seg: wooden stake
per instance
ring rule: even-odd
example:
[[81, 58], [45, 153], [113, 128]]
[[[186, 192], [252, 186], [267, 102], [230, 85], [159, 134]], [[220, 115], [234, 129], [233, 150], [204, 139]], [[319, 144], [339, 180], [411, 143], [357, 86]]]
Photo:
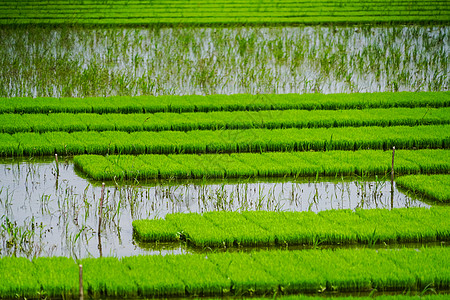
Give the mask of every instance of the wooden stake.
[[57, 178], [59, 175], [59, 169], [58, 156], [56, 153], [55, 156], [56, 168]]
[[103, 205], [104, 197], [105, 183], [102, 183], [101, 195], [100, 199], [99, 216], [99, 223], [98, 232], [100, 235], [101, 229], [102, 217]]
[[393, 148], [392, 159], [391, 176], [391, 209], [393, 209], [394, 203], [394, 165], [395, 149], [395, 145]]
[[83, 300], [84, 298], [83, 281], [83, 268], [81, 264], [79, 266], [79, 290], [80, 300]]
[[395, 181], [394, 180], [394, 163], [395, 149], [395, 145], [393, 148], [392, 158], [392, 162], [391, 175], [391, 182]]

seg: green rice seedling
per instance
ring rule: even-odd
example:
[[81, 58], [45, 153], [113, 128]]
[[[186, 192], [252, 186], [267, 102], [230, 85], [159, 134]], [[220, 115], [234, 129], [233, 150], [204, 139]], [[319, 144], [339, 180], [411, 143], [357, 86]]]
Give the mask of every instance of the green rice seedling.
[[144, 242], [173, 242], [178, 240], [178, 230], [173, 224], [166, 221], [162, 219], [154, 219], [152, 220], [136, 220], [132, 222], [133, 228], [133, 234], [137, 240]]
[[108, 117], [108, 121], [114, 124], [115, 129], [113, 130], [129, 132], [138, 131], [142, 131], [144, 128], [144, 123], [148, 117], [148, 115], [140, 114], [108, 114], [107, 117]]
[[[303, 257], [301, 259], [295, 260], [296, 257], [289, 251], [281, 251], [279, 250], [275, 252], [271, 251], [261, 251], [252, 253], [253, 259], [269, 274], [279, 283], [279, 287], [282, 294], [299, 293], [314, 293], [322, 290], [326, 285], [326, 281], [324, 278], [322, 273], [313, 265], [308, 263], [308, 260]], [[313, 253], [316, 257], [316, 261], [320, 260], [320, 253]], [[305, 256], [310, 253], [304, 252]]]
[[237, 245], [267, 245], [274, 244], [275, 238], [273, 234], [265, 229], [250, 221], [238, 212], [213, 211], [211, 212], [204, 213], [203, 217], [207, 219], [224, 231], [228, 231], [233, 236], [234, 240]]
[[315, 162], [309, 161], [310, 154], [305, 152], [303, 155], [297, 155], [293, 152], [288, 152], [284, 153], [280, 152], [266, 152], [261, 155], [269, 157], [273, 161], [277, 163], [285, 165], [290, 167], [291, 171], [290, 172], [291, 175], [296, 177], [301, 176], [314, 176], [317, 174], [322, 174], [324, 169], [322, 165]]
[[450, 202], [450, 193], [449, 189], [450, 183], [450, 175], [412, 175], [408, 176], [396, 177], [396, 183], [400, 186], [406, 188], [410, 193], [423, 195], [432, 199], [442, 202]]
[[208, 155], [186, 155], [180, 154], [178, 155], [168, 155], [168, 158], [172, 159], [178, 163], [187, 167], [191, 172], [191, 176], [194, 178], [224, 178], [225, 174], [225, 170], [214, 162]]
[[[186, 293], [191, 296], [205, 296], [209, 295], [220, 296], [226, 295], [230, 292], [231, 282], [230, 278], [226, 276], [218, 270], [215, 264], [205, 255], [197, 255], [166, 255], [164, 258], [169, 268], [171, 267], [171, 273], [182, 280], [186, 287]], [[184, 268], [180, 268], [179, 266], [184, 266]]]
[[67, 155], [71, 154], [74, 155], [85, 154], [85, 147], [84, 142], [79, 140], [75, 140], [72, 135], [66, 132], [55, 131], [57, 132], [46, 132], [41, 135], [47, 140], [49, 145], [54, 148], [56, 153]]
[[[388, 252], [384, 251], [380, 252], [380, 256], [384, 257], [388, 260], [395, 260], [397, 266], [406, 271], [409, 271], [416, 279], [418, 289], [423, 289], [431, 284], [432, 284], [437, 288], [446, 288], [448, 285], [448, 280], [441, 281], [442, 275], [450, 273], [442, 265], [442, 255], [449, 251], [433, 251], [433, 249], [422, 248], [417, 251], [416, 249], [403, 249], [403, 251], [392, 251]], [[444, 259], [444, 265], [446, 260]]]
[[95, 180], [110, 180], [116, 178], [121, 179], [125, 177], [124, 170], [111, 162], [103, 156], [95, 155], [82, 155], [74, 157], [74, 163], [77, 168], [79, 168], [89, 176]]
[[18, 141], [19, 145], [19, 151], [25, 155], [33, 156], [34, 155], [39, 156], [48, 155], [52, 155], [55, 153], [55, 149], [51, 146], [45, 136], [40, 134], [23, 132], [25, 133], [17, 133], [12, 136]]
[[26, 132], [30, 131], [30, 127], [29, 126], [22, 117], [22, 115], [9, 113], [7, 114], [0, 114], [0, 131], [1, 133], [5, 133], [12, 134], [18, 132]]
[[[91, 98], [84, 98], [64, 97], [59, 98], [40, 98], [42, 102], [46, 104], [42, 107], [47, 107], [47, 111], [42, 110], [41, 113], [47, 113], [51, 112], [56, 113], [92, 113], [92, 101], [96, 101]], [[101, 98], [98, 99], [101, 100]]]
[[49, 297], [79, 297], [79, 277], [78, 266], [72, 259], [64, 257], [40, 257], [34, 259], [33, 263], [35, 267], [35, 272], [34, 276], [38, 279], [40, 285], [43, 293]]
[[[82, 141], [85, 147], [85, 153], [92, 154], [104, 154], [109, 153], [109, 151], [113, 152], [115, 148], [110, 144], [113, 139], [109, 139], [105, 137], [105, 136], [98, 132], [75, 132], [71, 134], [71, 135], [74, 140], [78, 141]], [[67, 145], [70, 147], [70, 144]]]
[[133, 280], [133, 278], [130, 274], [130, 270], [118, 259], [114, 257], [102, 257], [98, 259], [86, 258], [79, 261], [79, 262], [83, 267], [83, 281], [84, 293], [93, 297], [107, 296], [110, 297], [123, 297], [127, 296], [130, 297], [137, 296], [137, 286]]
[[[431, 242], [436, 241], [437, 237], [437, 231], [436, 224], [438, 220], [433, 220], [432, 215], [429, 209], [419, 209], [411, 207], [409, 208], [401, 208], [393, 210], [389, 213], [392, 219], [398, 219], [401, 224], [397, 229], [397, 240], [401, 242]], [[442, 229], [446, 228], [446, 226], [443, 226]]]
[[139, 159], [152, 168], [157, 169], [161, 178], [174, 178], [172, 177], [181, 178], [187, 178], [191, 177], [191, 170], [187, 167], [171, 159], [165, 155], [139, 155]]
[[0, 133], [0, 155], [3, 156], [14, 156], [23, 155], [23, 151], [20, 147], [20, 142], [11, 135], [10, 134]]
[[[408, 270], [402, 268], [395, 263], [395, 259], [392, 260], [388, 258], [391, 254], [391, 250], [378, 250], [365, 249], [345, 250], [336, 250], [336, 255], [353, 265], [354, 271], [357, 274], [364, 272], [364, 278], [369, 278], [373, 289], [380, 291], [397, 290], [414, 289], [416, 281], [414, 275]], [[386, 253], [387, 255], [383, 257], [382, 253]]]
[[146, 117], [143, 122], [143, 129], [149, 131], [162, 131], [173, 130], [173, 124], [175, 124], [175, 128], [182, 128], [181, 124], [185, 118], [182, 114], [164, 112], [166, 113], [162, 113], [146, 114]]
[[213, 253], [208, 256], [208, 260], [216, 264], [217, 267], [224, 276], [231, 279], [232, 285], [231, 289], [235, 295], [246, 296], [257, 294], [271, 294], [278, 291], [278, 284], [277, 280], [264, 270], [264, 268], [248, 254], [244, 253], [234, 253], [227, 252], [223, 253]]
[[0, 258], [0, 267], [2, 271], [0, 274], [0, 279], [2, 284], [0, 284], [0, 296], [5, 298], [26, 297], [37, 295], [40, 291], [40, 287], [37, 276], [35, 278], [35, 266], [27, 258], [21, 257], [10, 257], [7, 256]]
[[220, 168], [224, 169], [226, 177], [235, 178], [243, 178], [254, 177], [258, 175], [258, 170], [234, 158], [230, 155], [226, 154], [208, 154], [203, 156], [203, 158], [208, 161], [211, 165], [215, 165]]
[[446, 150], [438, 149], [425, 149], [418, 151], [405, 151], [397, 152], [396, 156], [420, 165], [420, 169], [421, 173], [427, 174], [432, 173], [446, 173], [450, 170], [450, 166], [448, 160], [448, 154]]
[[252, 167], [258, 171], [258, 176], [282, 176], [291, 175], [291, 168], [289, 165], [281, 164], [272, 160], [268, 157], [260, 154], [250, 153], [240, 153], [238, 154], [230, 154], [231, 158], [241, 161], [243, 163]]
[[131, 179], [138, 178], [136, 179], [145, 178], [158, 178], [158, 170], [152, 166], [149, 165], [140, 159], [136, 156], [128, 155], [110, 155], [106, 157], [111, 163], [124, 170], [126, 179]]
[[372, 224], [373, 235], [366, 235], [360, 236], [361, 243], [373, 243], [374, 241], [383, 242], [387, 243], [396, 242], [398, 238], [398, 232], [401, 231], [401, 219], [398, 215], [388, 213], [391, 211], [384, 209], [373, 209], [369, 210], [359, 209], [355, 211], [358, 216], [366, 220]]
[[88, 124], [87, 129], [90, 131], [112, 131], [116, 130], [115, 124], [114, 122], [110, 120], [110, 114], [97, 114], [85, 113], [81, 113], [76, 115], [80, 119], [81, 123]]
[[142, 147], [134, 147], [134, 141], [131, 136], [128, 132], [120, 131], [105, 131], [99, 133], [103, 139], [107, 141], [108, 149], [108, 154], [122, 154], [120, 153], [129, 154], [141, 154]]
[[166, 221], [173, 224], [177, 227], [180, 233], [180, 238], [185, 240], [189, 243], [199, 247], [222, 247], [228, 245], [233, 245], [234, 239], [232, 233], [223, 230], [215, 225], [209, 220], [198, 214], [186, 214], [178, 213], [176, 214], [170, 214], [166, 216]]
[[185, 296], [185, 285], [179, 277], [173, 274], [173, 271], [170, 264], [159, 255], [146, 255], [144, 256], [134, 256], [122, 257], [122, 264], [130, 270], [128, 272], [130, 277], [135, 283], [137, 286], [137, 290], [138, 296], [147, 297], [157, 297], [180, 296]]

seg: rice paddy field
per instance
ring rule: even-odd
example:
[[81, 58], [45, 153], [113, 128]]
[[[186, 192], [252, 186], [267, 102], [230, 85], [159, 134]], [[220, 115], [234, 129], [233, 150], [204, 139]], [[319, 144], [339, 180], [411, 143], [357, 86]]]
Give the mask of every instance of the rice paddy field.
[[450, 298], [450, 145], [449, 36], [450, 6], [447, 0], [300, 1], [186, 0], [151, 1], [145, 0], [28, 0], [19, 2], [4, 0], [0, 2], [0, 299], [41, 299], [252, 298], [321, 299], [438, 300]]

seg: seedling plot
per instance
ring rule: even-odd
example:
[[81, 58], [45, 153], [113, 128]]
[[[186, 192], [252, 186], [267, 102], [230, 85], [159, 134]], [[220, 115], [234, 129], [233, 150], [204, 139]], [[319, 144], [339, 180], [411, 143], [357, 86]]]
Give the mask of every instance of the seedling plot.
[[[186, 287], [186, 294], [192, 296], [205, 296], [209, 295], [220, 296], [228, 294], [230, 291], [230, 278], [221, 272], [214, 263], [206, 257], [198, 255], [184, 255], [176, 256], [166, 255], [165, 259], [168, 269], [170, 269], [172, 274], [182, 280]], [[180, 268], [180, 266], [184, 266], [184, 268]]]
[[137, 287], [132, 279], [129, 268], [117, 259], [113, 257], [103, 257], [99, 259], [89, 258], [82, 259], [79, 263], [83, 265], [83, 286], [85, 290], [84, 293], [96, 298], [102, 297], [132, 297], [137, 295]]
[[227, 231], [224, 231], [209, 220], [198, 214], [189, 214], [180, 213], [168, 215], [166, 220], [175, 225], [180, 233], [180, 239], [183, 239], [194, 245], [202, 247], [222, 247], [226, 245], [232, 245], [234, 242], [234, 238], [231, 232]]
[[37, 278], [42, 289], [48, 297], [61, 297], [61, 295], [65, 295], [69, 297], [79, 297], [79, 286], [78, 265], [74, 264], [73, 259], [64, 257], [42, 257], [33, 259], [34, 269], [34, 277]]
[[302, 110], [272, 110], [256, 112], [249, 111], [215, 112], [204, 113], [200, 112], [191, 113], [119, 114], [114, 113], [106, 114], [88, 114], [84, 113], [76, 114], [63, 113], [41, 114], [0, 114], [0, 132], [13, 134], [17, 132], [78, 131], [123, 131], [127, 132], [142, 131], [181, 131], [204, 130], [237, 129], [266, 128], [270, 129], [291, 128], [351, 127], [368, 126], [396, 126], [437, 125], [450, 123], [450, 108], [445, 107], [441, 108], [397, 108], [354, 110], [356, 109], [334, 111], [330, 110], [318, 110], [314, 111]]
[[[140, 155], [135, 159], [127, 155], [121, 155], [115, 156], [103, 165], [98, 165], [99, 169], [93, 169], [84, 165], [90, 161], [83, 158], [88, 156], [76, 156], [74, 160], [76, 165], [92, 178], [98, 178], [102, 169], [108, 174], [101, 175], [103, 179], [121, 178], [125, 177], [129, 179], [137, 178], [236, 178], [256, 177], [318, 176], [371, 175], [386, 175], [390, 173], [392, 166], [392, 153], [380, 151], [366, 150], [359, 151], [294, 152], [284, 153], [278, 152], [257, 154], [256, 153], [208, 154], [200, 155], [190, 154], [174, 155]], [[450, 163], [448, 159], [447, 150], [398, 150], [394, 166], [395, 174], [416, 174], [424, 171], [440, 173], [444, 173], [449, 170]], [[110, 164], [123, 169], [124, 175], [119, 175], [111, 171]], [[88, 170], [94, 171], [92, 175]]]
[[[444, 290], [449, 287], [448, 257], [449, 249], [444, 247], [433, 248], [381, 250], [363, 249], [354, 249], [254, 252], [218, 253], [186, 255], [177, 255], [133, 256], [120, 259], [112, 257], [94, 259], [90, 258], [76, 262], [69, 259], [56, 257], [31, 260], [25, 258], [9, 257], [1, 258], [2, 278], [7, 285], [2, 285], [2, 297], [11, 297], [16, 294], [25, 297], [31, 297], [37, 293], [48, 294], [55, 290], [62, 291], [64, 297], [77, 296], [72, 293], [71, 286], [78, 274], [77, 269], [79, 263], [83, 265], [84, 293], [90, 297], [132, 297], [141, 296], [158, 297], [200, 295], [212, 295], [219, 296], [229, 294], [239, 296], [258, 294], [272, 294], [280, 292], [368, 291], [375, 288], [379, 291], [390, 291], [419, 290], [433, 282], [435, 288]], [[51, 277], [47, 268], [42, 267], [54, 260], [61, 268], [54, 268]], [[49, 278], [55, 278], [50, 285]], [[59, 278], [68, 278], [64, 282]]]
[[311, 259], [310, 255], [318, 255], [313, 253], [302, 253], [301, 257], [297, 261], [300, 263], [295, 263], [292, 253], [285, 251], [279, 251], [275, 252], [271, 251], [261, 251], [252, 253], [252, 258], [269, 274], [278, 282], [281, 293], [314, 293], [323, 290], [326, 286], [326, 280], [317, 268], [319, 265], [310, 265], [307, 259]]
[[396, 182], [399, 186], [403, 187], [411, 194], [418, 194], [423, 195], [437, 201], [444, 202], [450, 202], [450, 175], [411, 175], [409, 176], [404, 176], [396, 178]]
[[0, 260], [0, 267], [2, 271], [0, 274], [0, 294], [1, 297], [9, 298], [13, 298], [17, 296], [22, 297], [27, 297], [30, 295], [37, 295], [40, 291], [41, 287], [38, 281], [38, 277], [35, 277], [35, 267], [31, 261], [23, 257], [2, 257]]
[[208, 259], [217, 265], [217, 267], [223, 274], [231, 279], [231, 291], [234, 295], [243, 296], [247, 296], [255, 294], [271, 294], [278, 291], [278, 283], [276, 279], [264, 270], [264, 268], [256, 261], [255, 261], [251, 255], [243, 253], [232, 253], [227, 252], [223, 253], [215, 253], [208, 255]]
[[[235, 245], [247, 246], [262, 245], [270, 245], [275, 242], [281, 245], [295, 245], [308, 244], [316, 247], [321, 244], [343, 244], [362, 243], [372, 246], [378, 243], [415, 242], [427, 242], [439, 240], [447, 240], [449, 229], [445, 216], [438, 216], [428, 208], [404, 208], [390, 210], [384, 209], [358, 210], [354, 212], [347, 210], [336, 210], [322, 211], [317, 214], [312, 212], [245, 212], [241, 213], [231, 212], [209, 212], [202, 215], [196, 214], [170, 214], [166, 216], [166, 222], [171, 224], [186, 236], [187, 241], [195, 246], [211, 246], [219, 247]], [[151, 224], [154, 220], [141, 220], [132, 222], [136, 237], [149, 238], [141, 240], [147, 242], [158, 241], [160, 228], [167, 228], [171, 225], [161, 225], [162, 220], [155, 220], [155, 225]], [[447, 208], [433, 208], [437, 211], [448, 210]], [[154, 235], [151, 231], [153, 227], [157, 229]], [[194, 222], [198, 226], [193, 226]]]
[[185, 296], [185, 284], [180, 278], [173, 273], [172, 265], [168, 264], [166, 259], [161, 259], [161, 256], [155, 255], [148, 255], [144, 256], [131, 256], [122, 258], [122, 262], [129, 270], [130, 277], [137, 287], [137, 296], [148, 297], [181, 296]]
[[[49, 98], [13, 97], [0, 97], [0, 113], [4, 114], [13, 113], [27, 114], [74, 113], [80, 116], [88, 115], [93, 113], [104, 114], [123, 113], [121, 114], [156, 113], [165, 112], [161, 114], [153, 114], [154, 117], [168, 118], [165, 123], [169, 124], [183, 112], [244, 111], [287, 110], [313, 110], [317, 112], [321, 110], [393, 108], [397, 107], [412, 108], [422, 107], [422, 110], [429, 110], [424, 107], [439, 108], [450, 106], [450, 92], [442, 91], [435, 92], [401, 92], [334, 94], [272, 94], [256, 95], [248, 94], [214, 95], [201, 96], [197, 95], [175, 96], [162, 96], [156, 97], [150, 96], [124, 97]], [[436, 112], [431, 110], [424, 116], [424, 120], [435, 117]], [[262, 116], [278, 116], [273, 114], [261, 112]], [[447, 119], [446, 114], [438, 113], [439, 118]], [[393, 110], [395, 116], [399, 115], [398, 110]], [[198, 114], [186, 114], [190, 118]], [[443, 113], [447, 110], [438, 110]], [[169, 112], [177, 114], [165, 114]]]
[[269, 245], [274, 244], [275, 237], [272, 233], [252, 222], [248, 221], [245, 217], [240, 214], [230, 214], [226, 212], [218, 211], [210, 212], [203, 214], [203, 217], [207, 219], [222, 230], [225, 231], [229, 231], [233, 237], [234, 243], [229, 246], [238, 245], [249, 245], [253, 246], [262, 245]]

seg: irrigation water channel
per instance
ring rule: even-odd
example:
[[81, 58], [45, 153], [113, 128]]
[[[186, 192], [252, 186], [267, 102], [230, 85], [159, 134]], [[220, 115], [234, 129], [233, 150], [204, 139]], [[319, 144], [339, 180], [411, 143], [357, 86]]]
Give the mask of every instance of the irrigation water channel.
[[40, 256], [67, 256], [77, 258], [105, 256], [115, 256], [119, 257], [142, 254], [186, 253], [200, 251], [182, 244], [157, 244], [137, 245], [132, 236], [132, 220], [144, 218], [162, 218], [169, 213], [204, 212], [218, 210], [237, 211], [246, 210], [293, 211], [317, 211], [333, 209], [420, 207], [430, 207], [419, 199], [412, 199], [395, 188], [392, 196], [390, 178], [339, 178], [287, 178], [224, 180], [157, 181], [111, 182], [106, 184], [101, 233], [98, 237], [99, 209], [99, 201], [101, 193], [101, 182], [89, 182], [78, 171], [70, 159], [60, 162], [58, 176], [55, 162], [49, 159], [2, 159], [0, 163], [0, 256], [12, 254], [29, 257]]

